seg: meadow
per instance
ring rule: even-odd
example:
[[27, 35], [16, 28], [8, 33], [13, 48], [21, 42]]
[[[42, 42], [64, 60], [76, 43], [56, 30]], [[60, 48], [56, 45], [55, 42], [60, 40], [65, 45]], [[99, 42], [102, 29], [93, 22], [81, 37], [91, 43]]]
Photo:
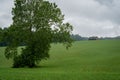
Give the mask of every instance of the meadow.
[[72, 47], [67, 50], [65, 48], [62, 44], [52, 44], [51, 47], [50, 54], [50, 58], [47, 60], [43, 60], [39, 65], [41, 66], [34, 68], [11, 68], [12, 64], [12, 60], [7, 60], [4, 56], [4, 49], [6, 48], [2, 47], [0, 49], [0, 80], [120, 80], [120, 40], [98, 40], [94, 41], [78, 41], [73, 43]]

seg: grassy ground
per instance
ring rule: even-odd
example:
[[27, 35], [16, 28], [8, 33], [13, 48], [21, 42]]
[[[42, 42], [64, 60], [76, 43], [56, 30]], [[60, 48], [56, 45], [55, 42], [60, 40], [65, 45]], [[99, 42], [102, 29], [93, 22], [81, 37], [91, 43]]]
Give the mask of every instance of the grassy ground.
[[4, 52], [4, 47], [0, 48], [0, 80], [120, 80], [120, 40], [99, 40], [97, 41], [84, 41], [74, 42], [72, 47], [68, 50], [67, 50], [60, 44], [54, 45], [56, 44], [52, 44], [52, 47], [50, 53], [51, 58], [46, 61], [44, 60], [40, 63], [41, 67], [35, 68], [29, 69], [31, 68], [22, 68], [16, 69], [10, 68], [12, 65], [12, 60], [9, 61], [5, 59], [3, 52]]

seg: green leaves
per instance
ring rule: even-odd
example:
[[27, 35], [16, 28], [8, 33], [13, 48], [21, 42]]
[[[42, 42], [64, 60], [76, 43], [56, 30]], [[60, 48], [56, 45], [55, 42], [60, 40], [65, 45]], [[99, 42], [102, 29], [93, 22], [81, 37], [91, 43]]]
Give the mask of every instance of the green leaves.
[[5, 57], [8, 59], [13, 58], [17, 56], [17, 49], [18, 48], [14, 47], [10, 46], [12, 47], [7, 47], [5, 50]]
[[[72, 30], [72, 26], [68, 23], [63, 23], [64, 17], [64, 16], [61, 11], [57, 6], [55, 3], [50, 3], [49, 1], [41, 0], [15, 0], [15, 6], [12, 11], [13, 17], [13, 24], [9, 27], [8, 31], [8, 35], [12, 38], [11, 39], [7, 48], [6, 49], [5, 54], [6, 58], [14, 58], [14, 62], [13, 66], [16, 67], [22, 67], [27, 66], [31, 67], [36, 65], [34, 64], [43, 59], [45, 59], [49, 58], [49, 53], [48, 55], [50, 48], [50, 44], [53, 42], [59, 42], [65, 44], [66, 48], [70, 47], [72, 42], [72, 40], [70, 37], [71, 32]], [[17, 55], [17, 48], [21, 42], [26, 44], [26, 45], [25, 49], [23, 49], [21, 54], [19, 55]]]
[[3, 35], [3, 31], [1, 27], [0, 29], [0, 42], [2, 41]]

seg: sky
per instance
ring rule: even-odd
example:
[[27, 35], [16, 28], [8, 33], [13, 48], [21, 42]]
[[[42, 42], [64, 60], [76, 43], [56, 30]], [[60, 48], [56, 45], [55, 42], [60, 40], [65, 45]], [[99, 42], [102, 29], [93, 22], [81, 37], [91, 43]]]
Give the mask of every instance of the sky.
[[[65, 16], [65, 21], [63, 22], [69, 22], [72, 26], [73, 24], [73, 33], [75, 34], [79, 34], [79, 35], [88, 37], [92, 36], [107, 37], [111, 37], [120, 36], [120, 4], [120, 0], [48, 0], [51, 2], [55, 2], [61, 10], [62, 12]], [[0, 0], [0, 27], [8, 27], [11, 23], [12, 25], [12, 13], [11, 15], [12, 8], [14, 5], [14, 0]]]

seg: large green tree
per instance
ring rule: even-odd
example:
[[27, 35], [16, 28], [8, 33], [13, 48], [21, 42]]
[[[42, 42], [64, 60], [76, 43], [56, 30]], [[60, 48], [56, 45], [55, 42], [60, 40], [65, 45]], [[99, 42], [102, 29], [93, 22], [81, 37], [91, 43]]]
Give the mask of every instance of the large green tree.
[[[15, 7], [12, 9], [13, 19], [13, 23], [9, 28], [7, 31], [9, 33], [6, 35], [10, 36], [10, 39], [7, 47], [5, 51], [5, 55], [7, 59], [12, 58], [14, 62], [13, 63], [13, 67], [26, 67], [24, 66], [32, 67], [37, 66], [35, 65], [43, 59], [45, 59], [49, 58], [49, 54], [48, 53], [50, 49], [50, 43], [55, 42], [59, 42], [65, 44], [67, 48], [71, 46], [72, 38], [71, 40], [70, 35], [72, 30], [72, 26], [68, 23], [65, 23], [63, 22], [64, 18], [64, 16], [61, 11], [57, 6], [55, 3], [50, 3], [49, 1], [43, 0], [15, 0], [14, 3], [15, 3]], [[17, 49], [20, 43], [24, 43], [26, 45], [25, 48], [22, 48], [21, 54], [19, 54], [17, 53]]]

